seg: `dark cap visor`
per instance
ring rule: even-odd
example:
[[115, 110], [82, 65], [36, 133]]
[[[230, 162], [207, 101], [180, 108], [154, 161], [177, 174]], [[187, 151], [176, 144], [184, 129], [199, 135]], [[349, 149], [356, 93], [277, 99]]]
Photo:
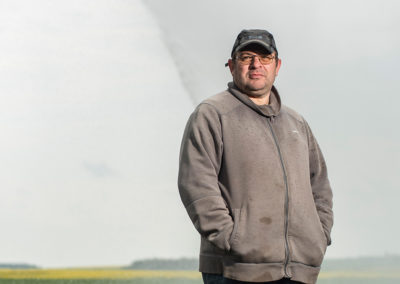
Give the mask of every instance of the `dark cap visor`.
[[251, 40], [245, 42], [240, 45], [238, 45], [232, 53], [232, 57], [237, 51], [241, 51], [242, 50], [249, 45], [258, 45], [264, 48], [267, 52], [271, 53], [276, 52], [276, 51], [273, 46], [271, 46], [262, 41], [258, 40]]

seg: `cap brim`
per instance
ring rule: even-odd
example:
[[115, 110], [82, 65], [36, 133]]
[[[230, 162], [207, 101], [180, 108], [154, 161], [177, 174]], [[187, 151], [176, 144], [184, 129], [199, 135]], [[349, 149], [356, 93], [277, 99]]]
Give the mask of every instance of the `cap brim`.
[[257, 44], [261, 46], [267, 50], [267, 51], [271, 53], [276, 52], [276, 50], [270, 45], [269, 45], [262, 41], [258, 40], [254, 39], [256, 40], [249, 40], [236, 47], [236, 49], [232, 52], [232, 56], [235, 52], [242, 50], [245, 47], [251, 44]]

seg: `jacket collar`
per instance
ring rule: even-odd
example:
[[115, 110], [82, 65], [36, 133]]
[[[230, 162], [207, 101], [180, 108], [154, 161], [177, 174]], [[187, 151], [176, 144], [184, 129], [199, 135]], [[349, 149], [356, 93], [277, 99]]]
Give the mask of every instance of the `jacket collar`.
[[281, 100], [278, 92], [274, 85], [272, 87], [268, 105], [264, 105], [260, 106], [254, 103], [247, 95], [240, 91], [234, 83], [230, 82], [228, 85], [228, 91], [243, 103], [261, 115], [269, 117], [274, 117], [278, 115], [280, 111], [281, 107]]

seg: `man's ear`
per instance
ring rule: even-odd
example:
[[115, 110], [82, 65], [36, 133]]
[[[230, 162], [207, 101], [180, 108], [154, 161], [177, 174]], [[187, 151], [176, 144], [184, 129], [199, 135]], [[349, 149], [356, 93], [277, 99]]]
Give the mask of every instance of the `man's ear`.
[[232, 59], [229, 59], [227, 64], [228, 64], [231, 74], [233, 75], [234, 67], [234, 63]]
[[276, 76], [278, 76], [279, 70], [281, 66], [281, 60], [279, 57], [278, 60], [276, 64]]

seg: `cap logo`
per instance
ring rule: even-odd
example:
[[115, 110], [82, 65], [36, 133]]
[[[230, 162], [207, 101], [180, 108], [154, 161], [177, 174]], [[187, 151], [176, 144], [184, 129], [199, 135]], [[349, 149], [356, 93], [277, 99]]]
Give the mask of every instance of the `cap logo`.
[[263, 39], [263, 37], [261, 36], [255, 36], [249, 35], [248, 37], [247, 35], [247, 39]]

